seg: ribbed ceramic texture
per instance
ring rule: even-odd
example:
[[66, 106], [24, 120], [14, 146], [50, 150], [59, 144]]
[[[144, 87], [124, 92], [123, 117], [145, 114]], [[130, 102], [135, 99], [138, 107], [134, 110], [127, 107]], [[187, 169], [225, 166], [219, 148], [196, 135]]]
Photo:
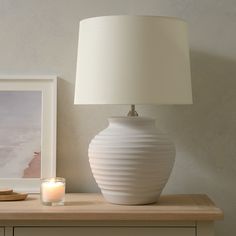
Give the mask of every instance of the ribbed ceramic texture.
[[106, 200], [112, 203], [119, 204], [146, 204], [156, 202], [170, 175], [174, 163], [175, 153], [175, 148], [172, 142], [165, 135], [155, 128], [155, 120], [147, 118], [133, 117], [118, 117], [109, 119], [109, 126], [98, 134], [91, 142], [89, 146], [89, 160], [93, 175]]

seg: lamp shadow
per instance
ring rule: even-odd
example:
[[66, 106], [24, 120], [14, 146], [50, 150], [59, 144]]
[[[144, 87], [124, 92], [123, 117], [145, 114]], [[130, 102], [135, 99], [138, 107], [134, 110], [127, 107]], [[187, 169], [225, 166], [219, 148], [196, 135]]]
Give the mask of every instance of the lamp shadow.
[[[236, 191], [235, 187], [236, 171], [236, 61], [229, 58], [225, 58], [215, 55], [199, 51], [191, 50], [191, 66], [193, 97], [193, 105], [173, 106], [136, 106], [141, 116], [143, 114], [150, 116], [157, 117], [157, 126], [168, 133], [175, 143], [177, 151], [176, 163], [169, 181], [165, 189], [165, 193], [207, 193], [224, 211], [226, 220], [216, 224], [216, 235], [223, 235], [236, 234], [236, 230], [234, 226], [234, 220], [236, 209]], [[59, 84], [59, 94], [67, 94], [67, 97], [59, 97], [59, 101], [60, 105], [59, 110], [58, 148], [60, 165], [57, 171], [67, 178], [69, 191], [79, 191], [90, 192], [97, 188], [90, 172], [85, 150], [91, 137], [105, 124], [104, 117], [114, 112], [114, 108], [102, 107], [79, 107], [73, 106], [73, 101], [74, 85], [63, 80]], [[86, 125], [91, 124], [89, 127], [84, 127], [84, 123], [89, 119]], [[77, 170], [78, 166], [83, 166], [78, 172]], [[75, 179], [81, 179], [75, 185]], [[118, 107], [119, 113], [124, 108]], [[79, 203], [67, 203], [72, 205]], [[76, 155], [79, 151], [80, 157]], [[94, 123], [94, 116], [96, 120]]]
[[158, 108], [150, 107], [145, 111], [158, 117], [157, 126], [168, 132], [171, 137], [176, 144], [177, 154], [175, 166], [170, 179], [165, 189], [166, 193], [206, 193], [224, 210], [227, 220], [216, 224], [216, 229], [217, 235], [226, 235], [230, 232], [236, 232], [233, 220], [235, 216], [236, 208], [236, 191], [235, 187], [236, 171], [236, 61], [229, 59], [192, 50], [191, 53], [191, 66], [193, 97], [193, 105], [173, 106], [162, 106]]

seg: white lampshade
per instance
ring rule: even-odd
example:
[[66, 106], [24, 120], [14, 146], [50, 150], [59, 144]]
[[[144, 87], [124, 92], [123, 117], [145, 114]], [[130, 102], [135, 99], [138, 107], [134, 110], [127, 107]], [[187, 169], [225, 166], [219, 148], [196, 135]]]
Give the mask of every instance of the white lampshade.
[[187, 104], [192, 103], [192, 99], [190, 73], [189, 50], [187, 32], [187, 24], [182, 20], [176, 18], [166, 17], [144, 16], [105, 16], [86, 19], [80, 22], [76, 80], [75, 99], [75, 104]]

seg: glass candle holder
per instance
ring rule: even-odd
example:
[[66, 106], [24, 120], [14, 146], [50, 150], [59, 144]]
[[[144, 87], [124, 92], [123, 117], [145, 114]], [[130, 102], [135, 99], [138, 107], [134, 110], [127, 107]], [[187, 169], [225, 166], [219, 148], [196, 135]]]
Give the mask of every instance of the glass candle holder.
[[41, 201], [43, 205], [51, 206], [64, 205], [65, 197], [65, 179], [63, 178], [58, 177], [54, 178], [46, 178], [41, 180], [41, 188], [40, 193]]

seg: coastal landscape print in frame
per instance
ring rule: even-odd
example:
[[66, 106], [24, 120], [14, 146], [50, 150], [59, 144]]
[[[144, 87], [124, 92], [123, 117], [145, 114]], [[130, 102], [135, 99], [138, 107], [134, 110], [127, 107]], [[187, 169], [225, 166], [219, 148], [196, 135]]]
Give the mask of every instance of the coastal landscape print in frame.
[[40, 178], [55, 177], [56, 159], [56, 83], [56, 76], [37, 75], [33, 76], [5, 76], [0, 76], [0, 188], [12, 188], [16, 191], [22, 191], [32, 193], [39, 192], [40, 186]]
[[0, 91], [0, 168], [0, 178], [41, 178], [41, 135], [42, 93], [41, 91]]

